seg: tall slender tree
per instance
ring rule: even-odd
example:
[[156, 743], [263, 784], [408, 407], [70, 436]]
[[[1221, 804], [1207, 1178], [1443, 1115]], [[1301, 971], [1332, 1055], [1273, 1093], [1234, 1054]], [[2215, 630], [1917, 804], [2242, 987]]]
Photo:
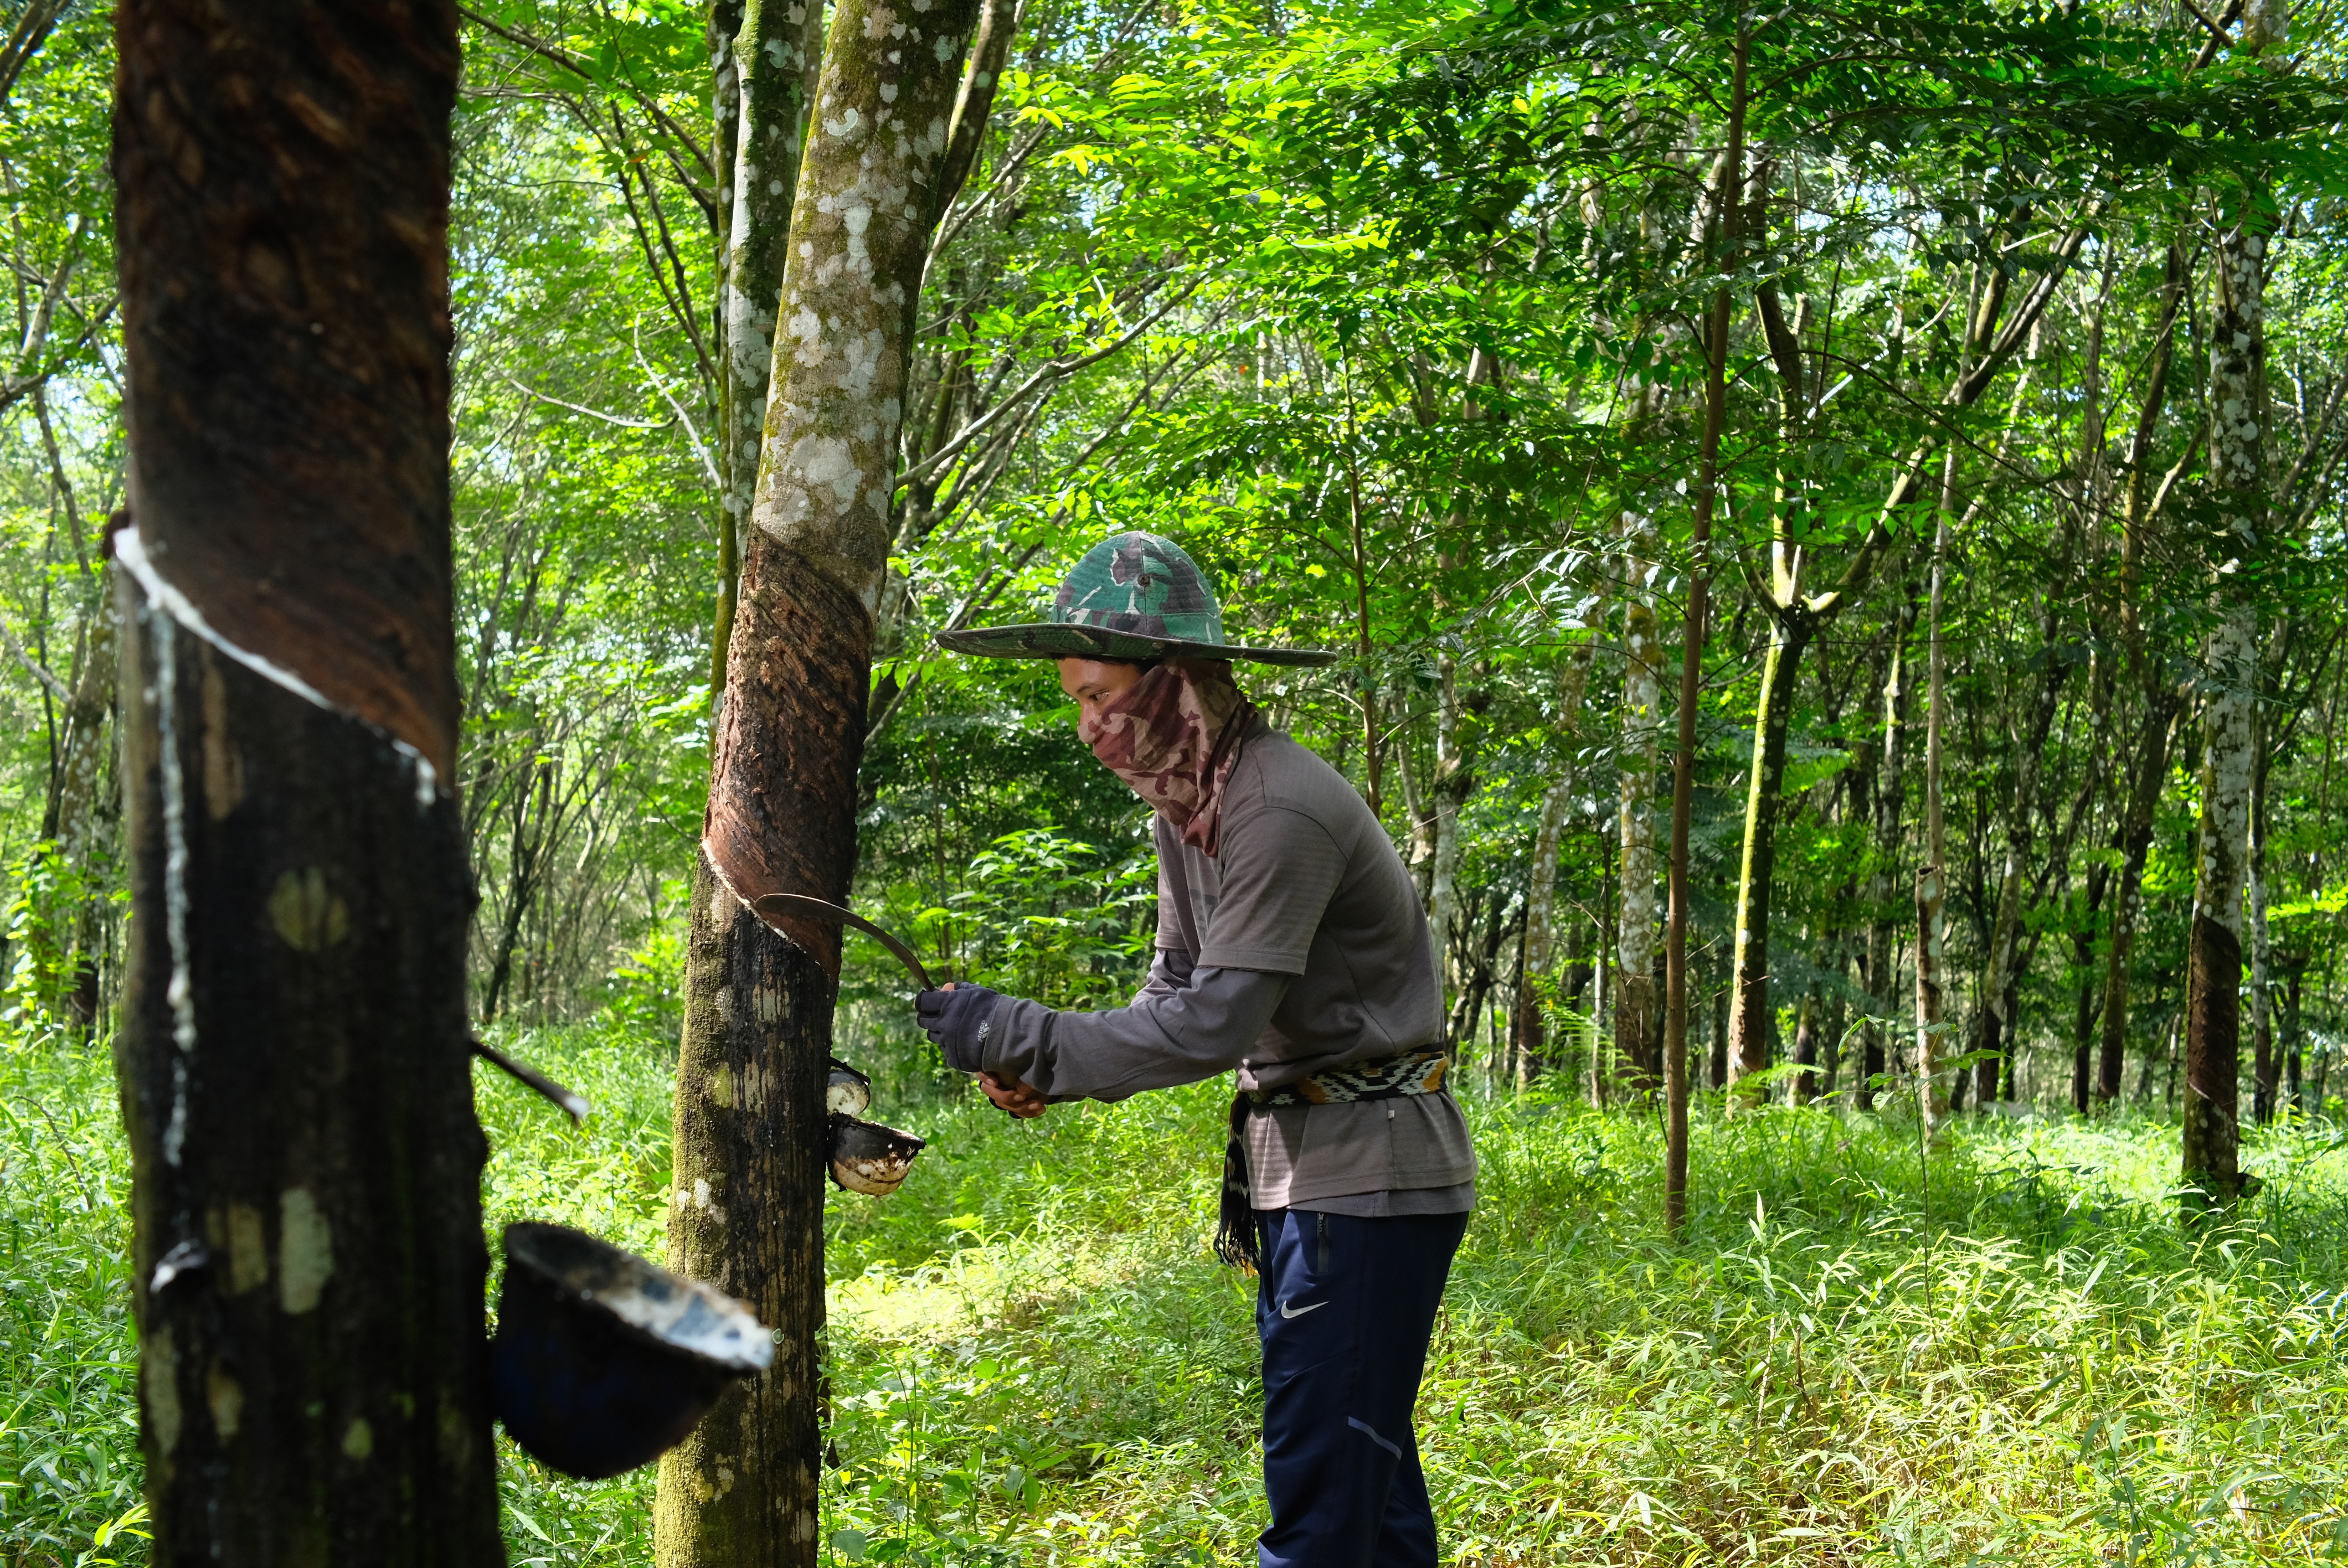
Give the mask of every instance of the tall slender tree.
[[1558, 954], [1556, 909], [1557, 873], [1566, 824], [1579, 781], [1577, 755], [1590, 675], [1595, 658], [1598, 627], [1604, 623], [1606, 598], [1601, 576], [1600, 590], [1581, 616], [1591, 628], [1559, 664], [1556, 673], [1556, 712], [1550, 726], [1557, 753], [1553, 775], [1541, 795], [1527, 904], [1524, 974], [1519, 988], [1517, 1032], [1518, 1080], [1521, 1085], [1546, 1069], [1546, 1005], [1556, 994], [1555, 965]]
[[[1751, 38], [1748, 27], [1739, 25], [1734, 44], [1727, 133], [1711, 204], [1717, 228], [1719, 280], [1712, 297], [1705, 329], [1705, 405], [1691, 519], [1689, 592], [1683, 622], [1683, 661], [1677, 704], [1668, 863], [1663, 1037], [1665, 1094], [1665, 1205], [1667, 1225], [1676, 1235], [1685, 1224], [1689, 1179], [1687, 1032], [1689, 1009], [1690, 853], [1699, 700], [1709, 604], [1711, 530], [1719, 487], [1719, 456], [1725, 418], [1727, 341], [1734, 309], [1730, 283], [1738, 253], [1737, 213], [1727, 196], [1742, 188]], [[1715, 1024], [1715, 1037], [1725, 1052], [1725, 1026]]]
[[[2259, 569], [2271, 555], [2266, 459], [2268, 419], [2264, 295], [2268, 241], [2276, 228], [2267, 191], [2246, 183], [2219, 239], [2211, 336], [2209, 477], [2221, 523], [2211, 543], [2217, 614], [2204, 650], [2209, 692], [2203, 702], [2203, 748], [2195, 890], [2188, 958], [2181, 1161], [2188, 1208], [2229, 1204], [2240, 1195], [2239, 1091], [2243, 907], [2250, 851], [2251, 797], [2259, 764]], [[2288, 16], [2281, 0], [2256, 0], [2243, 9], [2240, 46], [2254, 56], [2282, 38]]]
[[[2123, 856], [2115, 876], [2101, 1005], [2096, 1094], [2103, 1103], [2116, 1102], [2120, 1093], [2127, 1024], [2129, 968], [2158, 797], [2168, 776], [2170, 736], [2180, 709], [2178, 684], [2145, 624], [2144, 583], [2148, 538], [2168, 484], [2156, 490], [2151, 473], [2156, 440], [2166, 404], [2178, 317], [2188, 279], [2184, 250], [2172, 242], [2166, 251], [2157, 321], [2136, 427], [2130, 441], [2117, 593], [2118, 637], [2140, 707], [2140, 724], [2123, 814], [2114, 834]], [[2192, 456], [2190, 444], [2179, 469]]]
[[952, 0], [902, 15], [876, 0], [844, 0], [833, 10], [796, 191], [698, 874], [690, 915], [685, 1023], [677, 1079], [670, 1252], [675, 1264], [751, 1303], [778, 1335], [778, 1352], [767, 1373], [733, 1391], [663, 1464], [655, 1511], [655, 1552], [664, 1565], [810, 1564], [817, 1560], [819, 1335], [823, 1315], [824, 1091], [839, 958], [837, 928], [797, 920], [771, 929], [748, 907], [766, 893], [801, 893], [845, 903], [855, 863], [857, 774], [865, 732], [875, 614], [882, 590], [914, 321], [932, 234], [985, 121], [993, 78], [965, 87], [965, 65], [980, 0]]
[[1620, 757], [1621, 897], [1616, 954], [1620, 964], [1615, 1015], [1616, 1045], [1643, 1092], [1652, 1093], [1659, 1079], [1661, 1030], [1654, 983], [1657, 877], [1653, 801], [1660, 754], [1660, 667], [1659, 629], [1650, 582], [1660, 569], [1657, 535], [1651, 518], [1626, 511], [1622, 527], [1624, 591], [1624, 674]]

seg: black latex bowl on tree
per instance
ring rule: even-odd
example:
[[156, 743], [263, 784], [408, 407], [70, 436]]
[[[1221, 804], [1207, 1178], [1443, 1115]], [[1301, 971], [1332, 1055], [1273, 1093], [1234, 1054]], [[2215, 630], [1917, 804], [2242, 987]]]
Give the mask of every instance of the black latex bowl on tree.
[[847, 1191], [883, 1197], [899, 1189], [925, 1141], [897, 1129], [836, 1112], [829, 1117], [830, 1168], [833, 1181]]
[[649, 1462], [685, 1437], [731, 1382], [763, 1370], [774, 1358], [772, 1336], [742, 1303], [579, 1231], [549, 1224], [523, 1223], [507, 1226], [502, 1235], [507, 1264], [490, 1358], [495, 1414], [522, 1450], [557, 1471], [587, 1480], [613, 1476]]

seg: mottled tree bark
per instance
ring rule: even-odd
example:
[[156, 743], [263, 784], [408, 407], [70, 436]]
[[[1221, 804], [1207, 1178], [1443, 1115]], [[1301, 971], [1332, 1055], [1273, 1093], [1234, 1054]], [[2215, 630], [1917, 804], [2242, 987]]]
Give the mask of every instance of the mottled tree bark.
[[823, 1311], [824, 1082], [839, 949], [836, 927], [787, 919], [774, 931], [747, 914], [747, 902], [779, 891], [846, 902], [854, 868], [856, 778], [865, 729], [870, 651], [890, 537], [891, 500], [914, 317], [931, 235], [946, 202], [950, 131], [978, 0], [956, 0], [902, 15], [874, 0], [843, 0], [833, 14], [798, 176], [706, 815], [687, 974], [688, 1006], [677, 1081], [670, 1259], [751, 1303], [778, 1337], [775, 1366], [721, 1402], [690, 1440], [664, 1459], [655, 1512], [655, 1553], [664, 1565], [812, 1564], [818, 1559], [819, 1335]]
[[822, 5], [803, 0], [721, 0], [710, 12], [716, 152], [729, 161], [720, 165], [720, 195], [727, 228], [721, 245], [717, 323], [720, 370], [718, 437], [715, 445], [721, 491], [718, 607], [713, 641], [712, 694], [722, 706], [739, 583], [739, 551], [757, 478], [766, 400], [772, 372], [772, 343], [807, 117], [820, 58]]
[[[101, 881], [113, 856], [118, 811], [108, 764], [116, 749], [116, 700], [119, 658], [115, 632], [115, 610], [108, 595], [87, 617], [77, 673], [63, 710], [40, 836], [55, 844], [59, 859], [88, 879], [76, 890], [74, 907], [55, 909], [51, 921], [37, 924], [38, 940], [55, 945], [34, 952], [38, 969], [55, 978], [55, 990], [42, 997], [43, 1004], [70, 1020], [86, 1039], [96, 1029], [99, 1002], [99, 958], [105, 910]], [[102, 572], [97, 584], [103, 594], [108, 586]]]
[[1516, 1082], [1522, 1088], [1546, 1068], [1546, 1005], [1553, 982], [1549, 972], [1553, 953], [1557, 871], [1564, 821], [1570, 799], [1572, 769], [1569, 761], [1543, 793], [1532, 853], [1522, 969], [1516, 1002], [1517, 1015], [1513, 1028]]
[[[1813, 1070], [1820, 1065], [1818, 996], [1816, 987], [1803, 992], [1797, 1009], [1796, 1032], [1790, 1061], [1792, 1066]], [[1795, 1104], [1806, 1103], [1813, 1097], [1814, 1073], [1805, 1071], [1796, 1073], [1788, 1086], [1788, 1101]]]
[[2096, 992], [2093, 970], [2095, 925], [2111, 878], [2110, 867], [2101, 863], [2090, 866], [2085, 877], [2083, 922], [2072, 934], [2075, 994], [2072, 1101], [2075, 1111], [2085, 1115], [2092, 1106], [2094, 1091], [2094, 1064]]
[[2181, 1164], [2188, 1208], [2230, 1204], [2240, 1194], [2239, 1092], [2243, 902], [2249, 862], [2250, 803], [2257, 764], [2258, 608], [2245, 569], [2261, 551], [2264, 528], [2266, 386], [2263, 332], [2264, 228], [2249, 210], [2219, 241], [2217, 300], [2212, 328], [2210, 466], [2213, 488], [2225, 520], [2216, 545], [2218, 620], [2209, 633], [2206, 658], [2209, 692], [2204, 702], [2204, 755], [2189, 958]]
[[486, 1149], [471, 1108], [463, 973], [470, 884], [450, 778], [458, 719], [450, 608], [446, 245], [448, 122], [459, 66], [455, 11], [443, 4], [208, 7], [175, 0], [128, 0], [119, 9], [116, 142], [133, 528], [118, 536], [133, 908], [118, 1064], [133, 1160], [134, 1295], [141, 1349], [141, 1438], [157, 1563], [501, 1563], [487, 1392], [479, 1181]]
[[2096, 1097], [2108, 1105], [2121, 1094], [2129, 1005], [2129, 964], [2142, 902], [2142, 882], [2155, 828], [2155, 812], [2168, 773], [2171, 733], [2180, 715], [2181, 703], [2175, 687], [2157, 678], [2147, 702], [2121, 832], [2123, 860], [2116, 874], [2110, 933], [2106, 958], [2096, 1076]]

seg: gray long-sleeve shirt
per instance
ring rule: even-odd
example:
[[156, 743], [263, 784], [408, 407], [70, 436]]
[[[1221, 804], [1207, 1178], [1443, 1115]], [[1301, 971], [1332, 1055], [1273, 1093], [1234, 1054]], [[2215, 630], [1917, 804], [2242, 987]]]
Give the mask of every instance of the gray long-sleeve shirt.
[[[1154, 825], [1160, 860], [1158, 955], [1148, 981], [1126, 1009], [1060, 1013], [1016, 998], [999, 1000], [981, 1053], [987, 1071], [1027, 1083], [1053, 1099], [1115, 1099], [1238, 1071], [1242, 1088], [1272, 1088], [1324, 1070], [1438, 1043], [1442, 1032], [1428, 931], [1413, 886], [1385, 833], [1342, 775], [1287, 737], [1262, 727], [1246, 738], [1227, 787], [1219, 856], [1183, 845], [1162, 818]], [[1311, 1207], [1366, 1214], [1451, 1212], [1472, 1206], [1475, 1155], [1458, 1107], [1447, 1092], [1387, 1101], [1258, 1109], [1248, 1122], [1249, 1168], [1257, 1208]]]

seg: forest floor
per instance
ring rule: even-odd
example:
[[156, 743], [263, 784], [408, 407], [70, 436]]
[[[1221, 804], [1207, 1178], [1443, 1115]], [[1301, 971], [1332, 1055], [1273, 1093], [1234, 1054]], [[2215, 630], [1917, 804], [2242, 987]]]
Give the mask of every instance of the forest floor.
[[[1418, 1419], [1448, 1561], [1461, 1564], [1781, 1563], [2303, 1563], [2348, 1555], [2343, 1418], [2348, 1416], [2348, 1149], [2325, 1123], [2258, 1134], [2252, 1163], [2269, 1184], [2239, 1223], [2188, 1233], [2174, 1219], [2174, 1129], [2157, 1121], [1997, 1118], [1961, 1126], [1923, 1166], [1912, 1120], [1781, 1108], [1728, 1120], [1700, 1105], [1694, 1142], [1695, 1214], [1677, 1245], [1660, 1226], [1660, 1142], [1652, 1119], [1535, 1098], [1468, 1096], [1484, 1165], [1478, 1206], [1437, 1328]], [[886, 1202], [834, 1194], [830, 1232], [832, 1445], [825, 1539], [834, 1563], [1241, 1564], [1262, 1523], [1251, 1286], [1208, 1255], [1223, 1103], [1212, 1085], [1014, 1124], [967, 1100], [884, 1091], [879, 1112], [932, 1139], [907, 1187]], [[127, 1168], [104, 1052], [0, 1036], [0, 1563], [143, 1562], [127, 1283]], [[489, 1220], [561, 1219], [659, 1256], [667, 1176], [669, 1067], [642, 1040], [589, 1029], [515, 1036], [509, 1044], [592, 1096], [598, 1112], [580, 1132], [493, 1073], [478, 1080], [492, 1142]], [[509, 1546], [515, 1563], [648, 1563], [651, 1471], [593, 1485], [553, 1479], [504, 1447]]]

